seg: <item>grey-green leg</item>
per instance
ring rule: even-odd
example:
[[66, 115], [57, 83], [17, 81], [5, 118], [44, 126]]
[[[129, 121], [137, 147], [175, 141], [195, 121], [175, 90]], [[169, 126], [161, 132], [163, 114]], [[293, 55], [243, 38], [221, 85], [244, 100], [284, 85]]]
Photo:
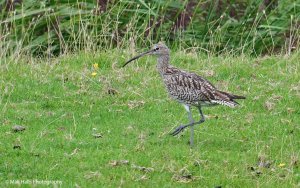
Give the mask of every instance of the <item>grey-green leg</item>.
[[205, 118], [203, 114], [200, 105], [198, 108], [201, 118], [198, 122], [194, 122], [190, 109], [190, 106], [186, 105], [184, 105], [184, 106], [188, 113], [188, 116], [190, 123], [186, 125], [182, 125], [175, 129], [176, 130], [172, 132], [171, 135], [175, 136], [177, 135], [185, 129], [185, 128], [190, 126], [191, 133], [190, 134], [190, 145], [193, 146], [194, 140], [193, 141], [194, 133], [194, 125], [196, 124], [200, 124], [204, 122], [205, 120]]
[[189, 122], [190, 126], [189, 124], [190, 128], [190, 146], [193, 147], [194, 141], [194, 125], [195, 123], [193, 118], [192, 117], [191, 111], [189, 105], [187, 109], [188, 115], [188, 116], [190, 123]]

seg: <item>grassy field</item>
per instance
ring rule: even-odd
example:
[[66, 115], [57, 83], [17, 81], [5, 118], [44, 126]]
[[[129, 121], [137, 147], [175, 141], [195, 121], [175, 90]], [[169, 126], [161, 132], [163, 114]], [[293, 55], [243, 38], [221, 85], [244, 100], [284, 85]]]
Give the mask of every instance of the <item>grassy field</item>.
[[[202, 109], [208, 120], [200, 126], [195, 127], [195, 146], [192, 150], [188, 145], [189, 129], [176, 138], [168, 135], [175, 127], [188, 121], [184, 107], [169, 99], [155, 66], [157, 60], [151, 57], [143, 58], [121, 70], [120, 65], [131, 57], [128, 53], [115, 51], [105, 53], [69, 55], [48, 61], [38, 60], [25, 60], [0, 64], [0, 187], [15, 187], [13, 180], [62, 181], [61, 187], [215, 187], [300, 187], [300, 181], [300, 76], [299, 53], [289, 57], [266, 57], [258, 58], [221, 56], [217, 57], [180, 52], [172, 54], [172, 64], [183, 69], [195, 72], [205, 77], [221, 89], [246, 96], [247, 100], [241, 101], [238, 108], [232, 109], [221, 106]], [[26, 126], [26, 130], [18, 132], [11, 131], [14, 125]], [[199, 118], [197, 110], [193, 109], [195, 119]], [[31, 183], [23, 186], [33, 187]]]

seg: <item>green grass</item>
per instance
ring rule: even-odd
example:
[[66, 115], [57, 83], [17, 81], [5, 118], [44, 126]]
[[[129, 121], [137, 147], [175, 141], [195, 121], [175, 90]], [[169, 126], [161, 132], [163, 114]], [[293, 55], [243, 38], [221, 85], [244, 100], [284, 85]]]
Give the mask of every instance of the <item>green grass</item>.
[[149, 0], [103, 1], [87, 0], [39, 1], [31, 0], [23, 1], [19, 0], [7, 4], [14, 4], [9, 11], [5, 5], [4, 0], [0, 0], [0, 57], [24, 55], [50, 57], [84, 50], [91, 51], [115, 48], [122, 49], [129, 46], [133, 49], [136, 47], [149, 46], [155, 41], [165, 40], [170, 47], [179, 49], [184, 48], [195, 48], [202, 53], [217, 54], [231, 53], [240, 54], [250, 54], [254, 56], [259, 56], [263, 54], [289, 54], [299, 48], [300, 40], [300, 2], [293, 0], [280, 1], [276, 0], [269, 1], [253, 0], [233, 0], [229, 2], [225, 0], [216, 1], [212, 0], [200, 1], [166, 0]]
[[[300, 78], [299, 53], [287, 58], [280, 56], [258, 58], [240, 57], [214, 57], [189, 53], [185, 55], [181, 52], [172, 53], [172, 64], [183, 69], [192, 71], [204, 76], [221, 89], [246, 96], [248, 100], [240, 101], [241, 105], [234, 109], [221, 106], [203, 109], [208, 121], [195, 128], [195, 147], [191, 150], [188, 144], [189, 136], [188, 130], [178, 137], [173, 137], [167, 134], [179, 125], [188, 121], [184, 108], [176, 102], [169, 99], [162, 82], [155, 68], [155, 58], [143, 58], [123, 69], [119, 68], [131, 55], [118, 51], [112, 51], [105, 53], [70, 55], [45, 62], [41, 60], [24, 60], [17, 62], [0, 63], [0, 128], [0, 177], [1, 187], [16, 186], [12, 184], [6, 184], [6, 180], [59, 180], [63, 182], [61, 187], [73, 187], [77, 185], [81, 187], [203, 187], [297, 187], [300, 183], [299, 157], [300, 153]], [[15, 133], [10, 130], [15, 125], [26, 125], [26, 131]], [[114, 165], [112, 160], [128, 160], [130, 164]], [[135, 165], [154, 169], [146, 172], [135, 169]], [[271, 164], [269, 168], [258, 165], [259, 161]], [[94, 138], [94, 133], [100, 133], [103, 138]], [[99, 63], [99, 69], [94, 70], [93, 63]], [[199, 118], [197, 110], [193, 109], [195, 119]], [[20, 145], [21, 149], [13, 149], [14, 145]], [[90, 75], [94, 71], [98, 72], [96, 76]]]

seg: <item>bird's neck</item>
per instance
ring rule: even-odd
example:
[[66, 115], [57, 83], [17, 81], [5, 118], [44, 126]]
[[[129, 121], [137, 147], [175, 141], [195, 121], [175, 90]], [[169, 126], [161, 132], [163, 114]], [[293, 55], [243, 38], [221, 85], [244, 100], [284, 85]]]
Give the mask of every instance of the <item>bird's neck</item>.
[[167, 55], [162, 55], [158, 57], [157, 62], [158, 60], [157, 67], [158, 71], [162, 74], [164, 73], [167, 68], [168, 68], [170, 64], [169, 63], [170, 59], [169, 55], [165, 54]]

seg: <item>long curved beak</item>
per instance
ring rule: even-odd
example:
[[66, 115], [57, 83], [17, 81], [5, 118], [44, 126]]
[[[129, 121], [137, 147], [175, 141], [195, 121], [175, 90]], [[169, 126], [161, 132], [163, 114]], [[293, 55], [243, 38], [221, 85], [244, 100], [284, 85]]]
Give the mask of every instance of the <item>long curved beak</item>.
[[145, 55], [152, 53], [154, 50], [152, 50], [154, 49], [150, 50], [140, 54], [140, 55], [134, 57], [126, 62], [122, 67], [124, 67], [131, 62]]

